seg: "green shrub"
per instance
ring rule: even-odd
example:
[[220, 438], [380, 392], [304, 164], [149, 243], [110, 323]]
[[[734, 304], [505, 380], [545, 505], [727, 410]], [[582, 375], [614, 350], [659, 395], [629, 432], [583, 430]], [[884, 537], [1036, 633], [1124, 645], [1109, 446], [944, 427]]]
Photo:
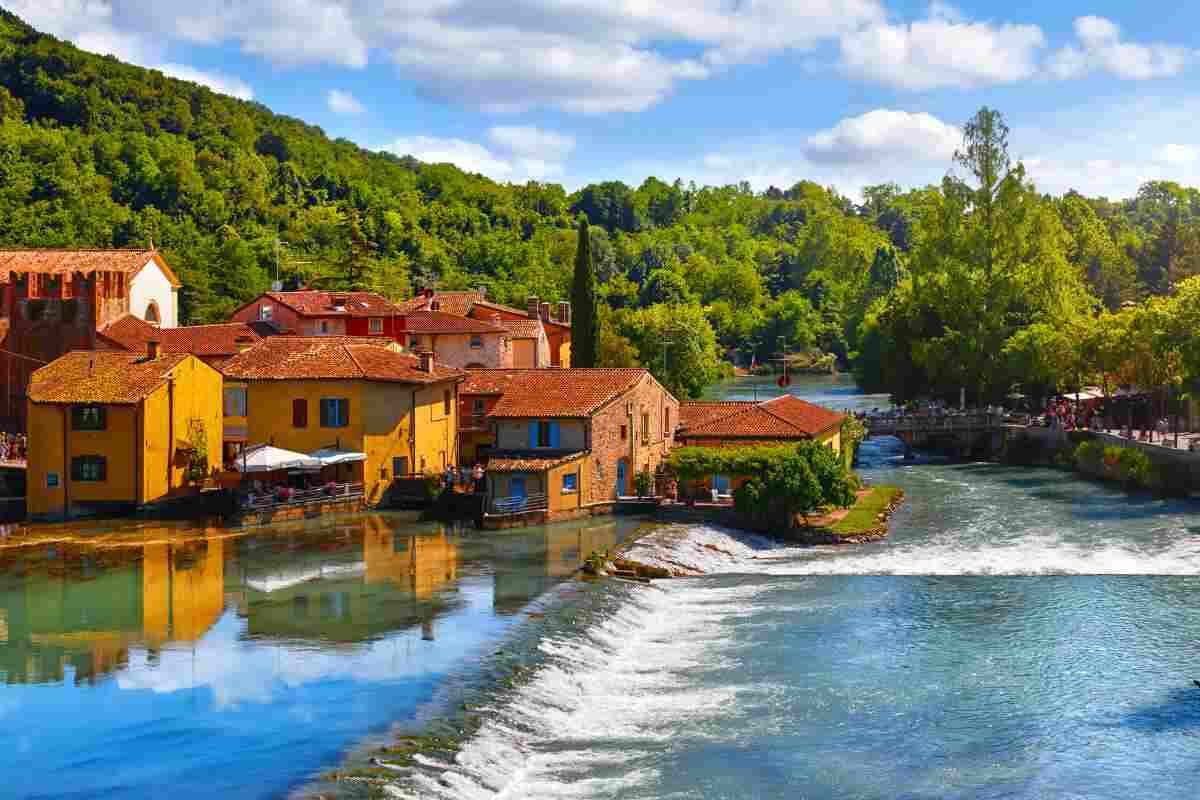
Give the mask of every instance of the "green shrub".
[[1073, 452], [1074, 463], [1083, 470], [1097, 473], [1101, 471], [1104, 463], [1106, 449], [1101, 442], [1093, 440], [1081, 442]]
[[648, 497], [653, 494], [654, 482], [653, 474], [648, 470], [643, 470], [634, 475], [634, 490], [638, 497]]

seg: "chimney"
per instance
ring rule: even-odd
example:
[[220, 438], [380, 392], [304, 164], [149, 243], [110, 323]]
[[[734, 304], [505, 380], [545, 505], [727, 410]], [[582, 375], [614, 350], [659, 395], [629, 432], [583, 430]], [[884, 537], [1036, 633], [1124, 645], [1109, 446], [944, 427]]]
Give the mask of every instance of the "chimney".
[[477, 292], [483, 300], [487, 299], [487, 286], [481, 286], [477, 288]]
[[544, 321], [550, 321], [550, 316], [551, 304], [548, 302], [544, 302], [540, 304], [541, 319]]
[[419, 353], [420, 365], [420, 370], [427, 373], [434, 373], [434, 354], [430, 351], [423, 351]]
[[430, 310], [435, 312], [440, 310], [440, 301], [436, 300], [432, 300], [429, 305]]
[[147, 341], [147, 358], [150, 360], [154, 360], [158, 358], [160, 354], [160, 341], [152, 338]]
[[426, 299], [432, 299], [434, 295], [434, 290], [431, 288], [427, 288], [423, 290], [423, 294]]
[[560, 323], [569, 325], [571, 322], [571, 306], [570, 302], [560, 301], [558, 304], [558, 320]]
[[499, 327], [501, 323], [501, 318], [500, 314], [496, 312], [492, 312], [488, 318], [488, 322], [494, 325]]
[[252, 337], [244, 335], [240, 335], [235, 338], [235, 345], [237, 352], [241, 353], [253, 345], [254, 341]]
[[536, 296], [531, 296], [527, 298], [527, 307], [528, 317], [535, 320], [539, 318], [539, 298]]

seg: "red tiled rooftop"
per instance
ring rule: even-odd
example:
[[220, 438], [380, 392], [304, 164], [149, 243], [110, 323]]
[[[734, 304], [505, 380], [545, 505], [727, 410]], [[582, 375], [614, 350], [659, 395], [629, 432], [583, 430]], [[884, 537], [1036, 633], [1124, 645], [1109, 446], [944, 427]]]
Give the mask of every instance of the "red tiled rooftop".
[[255, 380], [321, 380], [359, 379], [377, 381], [415, 383], [432, 383], [462, 377], [463, 371], [435, 363], [433, 373], [421, 371], [419, 358], [379, 344], [379, 340], [366, 337], [300, 337], [278, 336], [266, 338], [253, 347], [231, 358], [221, 366], [221, 371], [229, 378]]
[[789, 395], [783, 395], [774, 399], [758, 403], [687, 403], [688, 411], [681, 406], [681, 438], [746, 438], [801, 439], [812, 438], [840, 424], [844, 415]]
[[230, 323], [169, 328], [158, 328], [131, 314], [122, 317], [105, 327], [100, 333], [130, 351], [144, 352], [150, 339], [157, 339], [164, 353], [186, 352], [205, 358], [232, 356], [239, 352], [238, 338], [249, 339], [252, 344], [264, 338], [251, 325], [244, 323]]
[[643, 369], [550, 369], [477, 370], [468, 373], [466, 394], [502, 394], [490, 413], [490, 417], [505, 418], [549, 417], [568, 417], [585, 418], [630, 389], [649, 373]]
[[519, 451], [497, 451], [489, 456], [487, 466], [489, 472], [505, 473], [516, 472], [534, 472], [543, 471], [578, 459], [587, 454], [583, 450], [560, 455], [549, 455]]
[[504, 328], [482, 321], [448, 313], [428, 311], [409, 312], [403, 317], [402, 330], [407, 333], [424, 334], [504, 334]]
[[752, 401], [682, 401], [679, 408], [679, 428], [684, 429], [694, 427], [748, 408], [757, 404]]
[[539, 320], [527, 319], [518, 320], [506, 319], [501, 318], [497, 323], [509, 332], [510, 338], [517, 339], [536, 339], [540, 338], [543, 328]]
[[[319, 290], [301, 290], [285, 292], [270, 292], [265, 295], [292, 309], [302, 316], [320, 316], [379, 317], [400, 314], [399, 308], [378, 294], [367, 292], [343, 292]], [[345, 298], [346, 302], [339, 306], [334, 304], [334, 298]]]
[[32, 402], [49, 403], [80, 403], [133, 404], [147, 396], [166, 381], [172, 369], [189, 357], [186, 353], [166, 354], [150, 361], [142, 354], [117, 351], [74, 351], [33, 372], [27, 395]]
[[26, 250], [0, 250], [0, 281], [9, 281], [11, 272], [32, 272], [44, 274], [62, 274], [78, 272], [86, 274], [98, 271], [124, 272], [131, 280], [151, 261], [155, 261], [174, 287], [180, 287], [181, 283], [156, 250], [146, 249], [30, 249]]

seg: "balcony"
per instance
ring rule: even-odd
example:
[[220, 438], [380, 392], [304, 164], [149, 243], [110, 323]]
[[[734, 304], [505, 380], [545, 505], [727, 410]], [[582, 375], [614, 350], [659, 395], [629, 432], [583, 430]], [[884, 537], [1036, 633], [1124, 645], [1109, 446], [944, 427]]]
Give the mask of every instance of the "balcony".
[[473, 414], [469, 415], [460, 415], [459, 420], [459, 431], [468, 432], [488, 432], [490, 428], [488, 421], [487, 416], [483, 414]]
[[509, 516], [518, 514], [548, 510], [548, 496], [543, 493], [493, 498], [489, 505], [489, 514], [496, 516]]
[[361, 499], [365, 496], [363, 483], [334, 483], [312, 489], [300, 490], [285, 488], [270, 492], [249, 495], [240, 506], [240, 511], [247, 512], [269, 511], [284, 508], [338, 501]]

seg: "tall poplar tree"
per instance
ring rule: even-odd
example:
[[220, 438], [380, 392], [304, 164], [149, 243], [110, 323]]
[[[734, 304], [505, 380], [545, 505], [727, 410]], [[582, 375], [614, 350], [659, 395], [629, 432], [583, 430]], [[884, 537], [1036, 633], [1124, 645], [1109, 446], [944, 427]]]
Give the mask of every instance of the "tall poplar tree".
[[594, 270], [591, 253], [588, 219], [584, 216], [580, 218], [572, 295], [572, 325], [571, 364], [575, 367], [598, 367], [599, 335], [599, 322], [596, 299]]

